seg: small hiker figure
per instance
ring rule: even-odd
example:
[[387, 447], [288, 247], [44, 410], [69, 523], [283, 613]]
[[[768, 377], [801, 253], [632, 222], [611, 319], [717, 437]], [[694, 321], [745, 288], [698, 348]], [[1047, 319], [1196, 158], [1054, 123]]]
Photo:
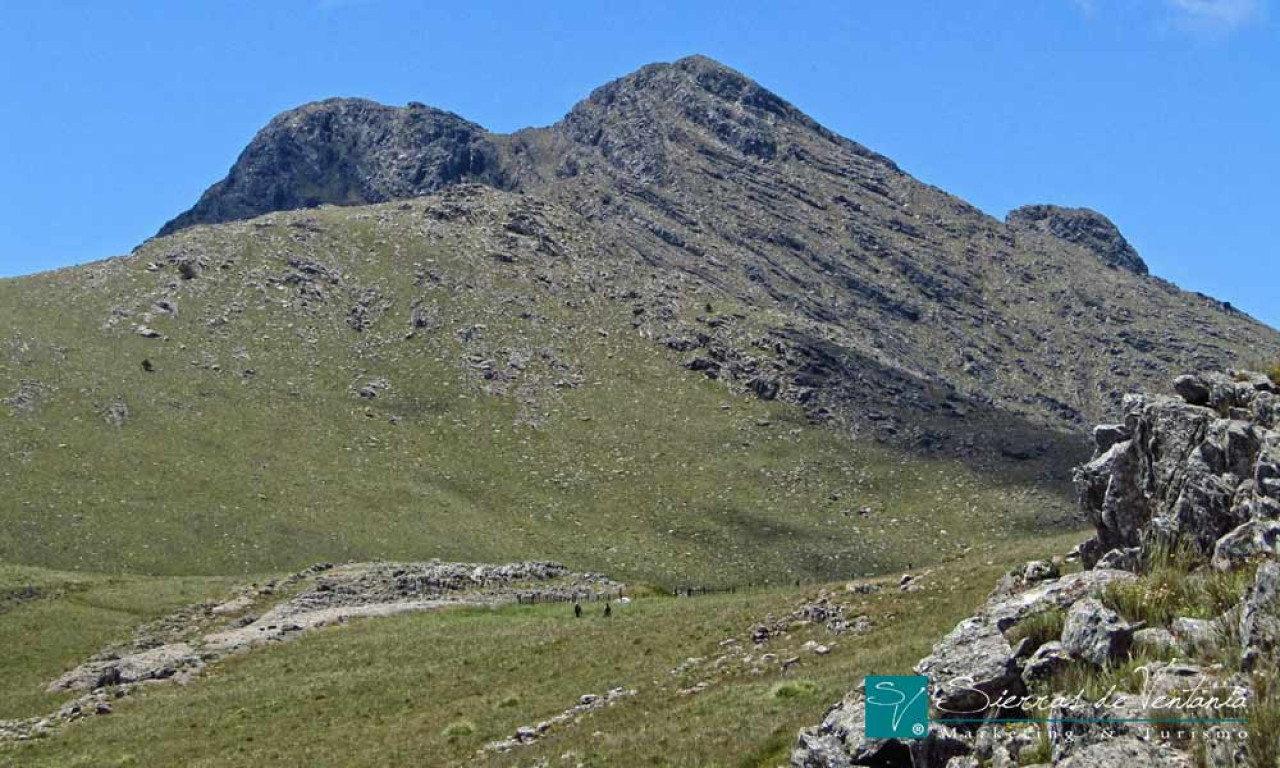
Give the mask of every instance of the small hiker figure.
[[607, 618], [611, 616], [612, 612], [611, 603], [607, 602], [604, 611], [604, 616]]
[[582, 608], [580, 603], [575, 602], [574, 607], [574, 612], [575, 618], [581, 618], [582, 614]]

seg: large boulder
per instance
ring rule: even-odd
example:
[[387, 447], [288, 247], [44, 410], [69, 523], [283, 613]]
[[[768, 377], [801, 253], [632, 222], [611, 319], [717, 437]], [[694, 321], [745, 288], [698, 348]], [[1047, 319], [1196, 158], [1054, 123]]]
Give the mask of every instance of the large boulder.
[[984, 617], [975, 617], [963, 621], [934, 646], [931, 654], [923, 659], [915, 668], [916, 674], [927, 676], [934, 688], [933, 702], [944, 718], [949, 715], [973, 717], [979, 716], [988, 709], [989, 699], [1005, 695], [1019, 695], [1023, 690], [1020, 667], [1014, 649], [995, 623]]
[[820, 725], [802, 730], [792, 751], [792, 765], [798, 768], [849, 768], [853, 766], [883, 766], [910, 765], [910, 747], [896, 739], [870, 739], [865, 736], [865, 699], [859, 691], [830, 709]]
[[1022, 676], [1025, 684], [1029, 687], [1035, 683], [1051, 678], [1069, 666], [1072, 660], [1072, 654], [1058, 641], [1049, 641], [1037, 648], [1023, 665]]
[[1261, 399], [1269, 405], [1275, 396], [1257, 389], [1248, 375], [1240, 382], [1221, 373], [1179, 378], [1176, 387], [1184, 399], [1156, 396], [1128, 396], [1124, 400], [1125, 418], [1124, 428], [1107, 428], [1097, 437], [1098, 455], [1076, 471], [1077, 491], [1087, 520], [1096, 527], [1095, 541], [1079, 549], [1085, 568], [1093, 567], [1105, 556], [1108, 567], [1127, 567], [1127, 553], [1156, 541], [1189, 545], [1205, 555], [1212, 554], [1220, 538], [1252, 519], [1268, 520], [1280, 516], [1280, 436], [1261, 423], [1247, 420], [1250, 405]]
[[1065, 621], [1062, 638], [1062, 645], [1065, 650], [1075, 656], [1099, 665], [1104, 665], [1124, 655], [1131, 645], [1134, 629], [1117, 614], [1105, 606], [1098, 599], [1089, 597], [1079, 600], [1068, 611]]
[[1242, 566], [1254, 558], [1265, 555], [1273, 557], [1280, 556], [1280, 521], [1251, 520], [1242, 524], [1216, 541], [1211, 564], [1219, 570], [1231, 570]]

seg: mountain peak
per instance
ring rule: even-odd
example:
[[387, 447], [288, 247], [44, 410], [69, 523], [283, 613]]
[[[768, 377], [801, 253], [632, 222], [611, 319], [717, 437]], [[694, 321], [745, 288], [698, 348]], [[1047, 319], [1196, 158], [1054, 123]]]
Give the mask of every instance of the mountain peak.
[[272, 211], [312, 207], [323, 204], [366, 204], [426, 194], [449, 184], [475, 180], [502, 186], [497, 163], [497, 151], [484, 128], [455, 114], [414, 102], [405, 107], [395, 107], [360, 98], [332, 98], [305, 104], [277, 115], [254, 137], [225, 178], [208, 189], [194, 207], [164, 225], [158, 234], [162, 236], [196, 224], [224, 222], [254, 217]]
[[1141, 275], [1148, 275], [1148, 267], [1137, 252], [1123, 236], [1117, 226], [1104, 215], [1088, 208], [1072, 208], [1046, 204], [1039, 204], [1020, 207], [1010, 212], [1006, 218], [1006, 223], [1012, 228], [1046, 233], [1066, 242], [1081, 246], [1092, 252], [1105, 264]]

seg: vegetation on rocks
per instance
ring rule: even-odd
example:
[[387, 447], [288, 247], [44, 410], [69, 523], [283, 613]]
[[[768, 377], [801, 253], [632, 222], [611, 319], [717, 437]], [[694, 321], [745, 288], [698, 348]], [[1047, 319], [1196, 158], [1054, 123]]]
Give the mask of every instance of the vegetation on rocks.
[[[923, 740], [868, 739], [861, 730], [866, 703], [855, 692], [830, 709], [820, 724], [800, 731], [792, 759], [797, 768], [858, 765], [909, 765], [942, 768], [954, 757], [1012, 765], [1037, 744], [1033, 725], [1019, 724], [1005, 730], [969, 725], [956, 717], [1047, 719], [1050, 761], [1067, 765], [1112, 765], [1138, 757], [1150, 765], [1276, 765], [1276, 688], [1273, 678], [1280, 651], [1280, 562], [1273, 514], [1280, 495], [1277, 430], [1280, 426], [1280, 390], [1264, 376], [1247, 373], [1181, 377], [1175, 386], [1181, 397], [1133, 396], [1126, 401], [1125, 422], [1096, 430], [1097, 456], [1077, 471], [1081, 505], [1097, 532], [1072, 552], [1086, 570], [1063, 574], [1042, 560], [1007, 573], [980, 611], [956, 625], [914, 669], [929, 678], [935, 719]], [[1247, 730], [1248, 740], [1222, 735]]]

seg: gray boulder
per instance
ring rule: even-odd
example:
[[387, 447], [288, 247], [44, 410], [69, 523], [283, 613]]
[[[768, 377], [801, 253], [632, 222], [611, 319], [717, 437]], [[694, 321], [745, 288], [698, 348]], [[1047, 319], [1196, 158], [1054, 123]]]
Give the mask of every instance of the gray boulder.
[[1179, 650], [1178, 643], [1171, 632], [1162, 628], [1153, 627], [1137, 630], [1134, 634], [1131, 647], [1134, 653], [1146, 653], [1153, 656], [1166, 656], [1176, 654]]
[[1024, 568], [1022, 578], [1025, 583], [1032, 583], [1057, 578], [1060, 574], [1058, 567], [1049, 561], [1029, 561]]
[[1037, 682], [1051, 678], [1066, 668], [1072, 661], [1071, 655], [1059, 641], [1050, 641], [1040, 646], [1024, 664], [1022, 675], [1024, 683], [1029, 686]]
[[869, 739], [865, 736], [865, 700], [860, 692], [851, 695], [828, 711], [821, 724], [801, 731], [792, 752], [791, 763], [796, 768], [848, 768], [862, 766], [911, 764], [910, 748], [902, 742], [894, 739], [883, 740]]
[[1280, 561], [1269, 560], [1259, 567], [1253, 584], [1241, 604], [1240, 615], [1240, 633], [1244, 651], [1242, 665], [1247, 671], [1252, 670], [1264, 656], [1280, 647]]
[[1097, 561], [1095, 568], [1136, 572], [1140, 564], [1141, 556], [1141, 548], [1137, 547], [1111, 549]]
[[933, 647], [932, 653], [915, 666], [916, 674], [928, 676], [934, 689], [934, 703], [943, 714], [977, 716], [987, 710], [988, 698], [1006, 694], [1017, 695], [1023, 690], [1021, 672], [1014, 650], [996, 624], [985, 618], [975, 617], [963, 621]]
[[1220, 570], [1231, 570], [1245, 565], [1248, 561], [1261, 555], [1265, 555], [1273, 557], [1280, 556], [1280, 521], [1249, 520], [1218, 539], [1215, 545], [1212, 560], [1212, 566]]
[[1095, 664], [1102, 665], [1127, 653], [1131, 644], [1134, 629], [1117, 614], [1103, 605], [1099, 600], [1089, 597], [1076, 602], [1067, 613], [1062, 639], [1062, 647], [1073, 655]]
[[1212, 392], [1208, 383], [1200, 376], [1190, 374], [1177, 377], [1173, 383], [1173, 390], [1189, 404], [1199, 406], [1205, 406], [1209, 404]]

